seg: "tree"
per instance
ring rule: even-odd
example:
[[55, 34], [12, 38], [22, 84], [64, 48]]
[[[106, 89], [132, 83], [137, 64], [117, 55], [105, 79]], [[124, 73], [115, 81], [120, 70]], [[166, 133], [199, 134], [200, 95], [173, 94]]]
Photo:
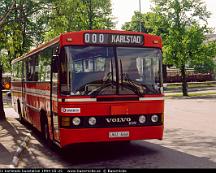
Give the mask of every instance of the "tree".
[[215, 73], [216, 67], [216, 63], [215, 58], [211, 58], [214, 56], [212, 55], [216, 55], [216, 41], [210, 41], [206, 40], [206, 43], [202, 44], [202, 48], [201, 46], [200, 49], [199, 57], [198, 57], [190, 62], [190, 66], [193, 67], [196, 72], [201, 73]]
[[54, 0], [52, 4], [52, 11], [49, 17], [48, 27], [48, 31], [45, 35], [45, 39], [48, 40], [60, 34], [61, 33], [72, 31], [86, 30], [97, 29], [111, 29], [114, 25], [112, 21], [112, 15], [111, 4], [110, 0], [64, 0], [60, 1], [58, 0]]
[[[12, 69], [11, 68], [11, 61], [15, 58], [21, 55], [29, 50], [33, 43], [37, 42], [42, 41], [43, 29], [45, 26], [44, 15], [49, 9], [49, 0], [40, 0], [36, 1], [32, 0], [21, 0], [17, 1], [13, 0], [0, 0], [0, 41], [0, 51], [4, 49], [7, 53], [6, 59], [1, 53], [0, 56], [1, 60], [0, 61], [0, 80], [2, 79], [2, 75], [4, 67], [8, 70]], [[5, 119], [5, 114], [3, 108], [2, 94], [2, 90], [0, 89], [0, 119]]]
[[5, 22], [6, 22], [8, 17], [12, 12], [15, 8], [16, 2], [17, 1], [13, 1], [9, 7], [5, 9], [2, 8], [2, 6], [0, 6], [1, 11], [0, 15], [1, 13], [0, 22], [0, 27], [1, 25], [0, 29], [1, 27], [2, 29], [5, 24]]
[[[164, 56], [164, 61], [167, 63], [172, 64], [179, 68], [181, 73], [182, 79], [182, 88], [183, 96], [188, 96], [187, 82], [186, 79], [186, 65], [188, 65], [193, 61], [197, 61], [202, 62], [205, 57], [203, 52], [208, 52], [208, 46], [204, 46], [205, 35], [211, 31], [207, 26], [207, 20], [211, 14], [207, 10], [205, 4], [200, 0], [152, 0], [155, 5], [152, 10], [158, 16], [162, 16], [165, 22], [158, 23], [157, 30], [160, 30], [160, 28], [164, 28], [168, 32], [164, 35], [162, 35], [164, 48], [163, 50]], [[208, 54], [208, 57], [214, 57], [214, 51], [212, 51], [211, 54]]]
[[126, 22], [122, 27], [123, 30], [132, 31], [136, 31], [147, 32], [146, 30], [147, 28], [145, 26], [146, 23], [144, 22], [146, 21], [145, 18], [147, 14], [141, 14], [140, 12], [136, 11], [135, 11], [133, 16], [132, 17], [130, 22]]
[[[0, 18], [0, 29], [1, 31], [4, 26], [8, 17], [12, 12], [15, 8], [14, 9], [15, 5], [15, 1], [13, 1], [9, 7], [7, 5], [7, 8], [3, 9], [1, 5], [0, 8], [0, 12], [1, 10], [0, 15], [1, 15]], [[3, 70], [2, 67], [2, 63], [1, 59], [0, 60], [0, 120], [4, 120], [5, 118], [5, 114], [3, 106], [3, 102], [2, 89], [2, 74]], [[1, 50], [3, 46], [4, 45], [0, 44], [0, 58], [1, 58], [1, 54]], [[2, 35], [4, 34], [0, 33], [0, 38], [4, 36]]]
[[[166, 45], [166, 39], [169, 32], [168, 30], [169, 26], [169, 24], [165, 17], [153, 12], [149, 12], [142, 14], [139, 12], [137, 12], [135, 11], [133, 16], [132, 17], [130, 22], [126, 22], [122, 27], [123, 30], [136, 31], [140, 31], [140, 21], [141, 23], [141, 32], [149, 33], [158, 35], [162, 36], [163, 40], [163, 45]], [[163, 64], [162, 70], [163, 68], [163, 79], [166, 79], [167, 77], [167, 71], [166, 69], [168, 64], [169, 63], [165, 62]], [[165, 58], [163, 58], [164, 59], [165, 61]], [[164, 57], [164, 53], [163, 56]]]

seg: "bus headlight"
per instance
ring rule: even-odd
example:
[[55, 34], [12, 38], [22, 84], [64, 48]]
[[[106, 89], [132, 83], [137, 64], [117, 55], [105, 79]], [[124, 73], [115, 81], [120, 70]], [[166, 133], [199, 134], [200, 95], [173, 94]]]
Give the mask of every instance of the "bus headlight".
[[94, 117], [90, 117], [88, 121], [90, 125], [95, 125], [96, 123], [96, 118]]
[[157, 115], [152, 115], [151, 117], [151, 121], [154, 123], [158, 122], [159, 120], [159, 116]]
[[74, 117], [72, 121], [73, 125], [77, 126], [80, 125], [81, 121], [79, 117]]
[[143, 124], [144, 123], [146, 122], [146, 117], [144, 115], [140, 115], [142, 116], [139, 116], [139, 122]]

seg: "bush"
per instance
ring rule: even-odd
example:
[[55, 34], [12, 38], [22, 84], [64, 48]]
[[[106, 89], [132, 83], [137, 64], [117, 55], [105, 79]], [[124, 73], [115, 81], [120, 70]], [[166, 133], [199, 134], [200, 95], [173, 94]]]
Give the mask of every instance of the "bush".
[[[212, 81], [213, 79], [213, 75], [211, 74], [194, 74], [192, 75], [186, 76], [186, 81], [189, 82], [197, 82]], [[166, 80], [165, 78], [164, 81], [166, 83], [173, 83], [182, 82], [181, 77], [180, 75], [175, 75], [177, 76], [167, 76]]]

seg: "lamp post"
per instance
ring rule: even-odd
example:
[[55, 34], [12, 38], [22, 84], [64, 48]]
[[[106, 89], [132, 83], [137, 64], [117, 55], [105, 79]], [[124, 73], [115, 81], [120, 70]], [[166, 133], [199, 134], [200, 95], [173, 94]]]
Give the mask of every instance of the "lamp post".
[[140, 33], [142, 31], [141, 22], [141, 0], [139, 0], [139, 10], [140, 14], [139, 21], [139, 27]]

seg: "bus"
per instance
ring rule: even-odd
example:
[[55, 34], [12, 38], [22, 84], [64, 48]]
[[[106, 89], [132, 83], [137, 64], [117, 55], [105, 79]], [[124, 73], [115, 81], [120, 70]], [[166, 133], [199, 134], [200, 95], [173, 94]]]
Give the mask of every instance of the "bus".
[[56, 144], [60, 147], [64, 147], [71, 144], [80, 143], [102, 142], [142, 140], [149, 139], [157, 139], [162, 140], [164, 127], [164, 103], [162, 83], [162, 42], [161, 37], [139, 32], [111, 30], [82, 30], [84, 31], [68, 32], [62, 34], [50, 41], [41, 45], [24, 55], [12, 61], [13, 72], [11, 85], [12, 95], [12, 104], [14, 108], [19, 114], [19, 120], [26, 121], [41, 132], [43, 138]]

